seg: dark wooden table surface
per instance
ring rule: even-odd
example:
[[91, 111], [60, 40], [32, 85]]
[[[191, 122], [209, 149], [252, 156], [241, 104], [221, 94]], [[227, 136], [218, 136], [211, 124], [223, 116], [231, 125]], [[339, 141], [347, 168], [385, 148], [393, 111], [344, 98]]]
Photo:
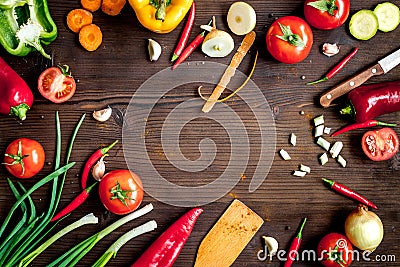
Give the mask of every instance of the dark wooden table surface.
[[[219, 199], [203, 206], [204, 211], [174, 266], [192, 266], [195, 259], [197, 249], [202, 239], [234, 198], [240, 199], [264, 219], [265, 223], [235, 262], [233, 266], [281, 266], [276, 257], [271, 264], [257, 260], [257, 253], [262, 247], [261, 235], [273, 236], [278, 240], [281, 249], [287, 249], [302, 218], [308, 217], [302, 249], [314, 249], [322, 236], [333, 231], [343, 233], [345, 217], [356, 207], [356, 203], [333, 192], [322, 184], [321, 178], [325, 177], [343, 183], [365, 195], [379, 206], [378, 214], [384, 223], [384, 239], [369, 261], [354, 262], [353, 266], [399, 266], [400, 256], [399, 178], [400, 170], [399, 157], [385, 162], [372, 162], [364, 156], [360, 146], [363, 129], [338, 137], [344, 144], [343, 154], [349, 165], [343, 169], [332, 159], [324, 166], [319, 166], [318, 155], [323, 151], [313, 142], [311, 119], [320, 114], [325, 115], [326, 125], [335, 130], [348, 123], [338, 113], [337, 106], [323, 110], [318, 104], [319, 96], [327, 89], [366, 67], [399, 47], [400, 29], [387, 33], [378, 32], [370, 41], [358, 41], [348, 34], [348, 24], [332, 31], [313, 30], [315, 42], [307, 59], [298, 64], [286, 65], [276, 61], [266, 52], [264, 39], [267, 28], [275, 18], [290, 15], [302, 15], [303, 1], [248, 1], [257, 11], [256, 44], [260, 56], [252, 79], [268, 101], [276, 125], [276, 150], [267, 152], [275, 157], [265, 180], [257, 190], [250, 193], [248, 188], [260, 156], [260, 131], [249, 110], [237, 96], [228, 102], [246, 125], [251, 140], [249, 161], [242, 177], [234, 188]], [[1, 49], [0, 54], [29, 84], [36, 97], [27, 119], [22, 123], [10, 117], [0, 116], [0, 150], [3, 154], [8, 143], [19, 136], [37, 139], [44, 146], [48, 163], [36, 178], [22, 183], [28, 187], [40, 178], [51, 172], [55, 146], [55, 111], [59, 111], [62, 127], [64, 153], [74, 126], [84, 112], [87, 116], [77, 137], [71, 160], [77, 164], [69, 171], [59, 207], [65, 206], [80, 190], [79, 175], [85, 161], [94, 150], [122, 137], [122, 128], [114, 119], [101, 124], [91, 117], [92, 112], [109, 105], [124, 111], [136, 90], [152, 75], [170, 66], [169, 60], [182, 28], [182, 24], [170, 34], [161, 35], [148, 31], [139, 24], [131, 7], [127, 4], [121, 14], [112, 18], [99, 11], [94, 13], [94, 22], [103, 30], [103, 42], [96, 52], [87, 52], [78, 44], [77, 35], [66, 28], [66, 15], [71, 9], [80, 7], [79, 1], [61, 1], [49, 0], [49, 8], [59, 30], [58, 39], [45, 49], [53, 52], [54, 64], [68, 64], [78, 83], [76, 92], [72, 99], [62, 104], [53, 104], [41, 97], [36, 88], [39, 71], [37, 55], [33, 54], [22, 58], [11, 56]], [[218, 150], [214, 162], [205, 170], [193, 174], [174, 168], [166, 157], [161, 144], [160, 131], [167, 116], [179, 103], [198, 97], [196, 87], [191, 84], [168, 92], [151, 111], [147, 124], [145, 139], [149, 158], [162, 176], [174, 183], [194, 186], [208, 183], [219, 177], [228, 164], [239, 164], [240, 160], [229, 163], [230, 156], [229, 141], [225, 129], [209, 119], [198, 119], [185, 126], [180, 135], [180, 149], [191, 161], [200, 157], [199, 144], [203, 138], [214, 139]], [[118, 229], [103, 240], [80, 262], [78, 266], [89, 266], [123, 233], [149, 219], [155, 219], [158, 224], [157, 230], [134, 239], [122, 247], [116, 258], [109, 261], [109, 266], [129, 266], [155, 239], [164, 230], [188, 209], [163, 203], [146, 194], [142, 204], [153, 203], [155, 211]], [[59, 224], [58, 229], [90, 212], [99, 217], [99, 225], [86, 226], [61, 239], [33, 262], [32, 266], [42, 266], [55, 259], [70, 247], [119, 218], [104, 209], [95, 192], [85, 204]], [[220, 29], [227, 30], [226, 13], [232, 1], [221, 1], [197, 0], [197, 13], [192, 37], [199, 32], [199, 25], [204, 24], [214, 15]], [[330, 81], [313, 86], [306, 86], [305, 81], [317, 80], [354, 47], [359, 47], [359, 52], [346, 68]], [[10, 176], [2, 166], [0, 172], [0, 217], [4, 219], [14, 200], [5, 178]], [[127, 168], [121, 141], [107, 159], [107, 170]], [[147, 51], [147, 38], [153, 38], [161, 44], [163, 52], [158, 62], [149, 62]], [[338, 43], [341, 48], [339, 55], [329, 58], [321, 54], [320, 47], [325, 42]], [[186, 61], [229, 63], [231, 55], [225, 58], [213, 59], [206, 57], [198, 50]], [[380, 1], [351, 1], [351, 14], [361, 9], [373, 9]], [[400, 67], [386, 74], [372, 79], [367, 83], [391, 81], [400, 79]], [[308, 164], [313, 171], [303, 179], [290, 174], [300, 163]], [[33, 195], [40, 209], [47, 208], [48, 186]], [[244, 73], [250, 73], [251, 57], [247, 56], [239, 69]], [[277, 152], [282, 147], [292, 155], [292, 161], [283, 161]], [[398, 113], [382, 116], [383, 121], [400, 123]], [[293, 131], [298, 137], [297, 147], [289, 146], [288, 137]], [[394, 254], [396, 262], [375, 262], [375, 254], [389, 259]], [[319, 266], [315, 261], [300, 261], [296, 266]], [[236, 49], [242, 39], [238, 36], [234, 36]], [[166, 88], [174, 79], [165, 79]], [[145, 190], [147, 177], [141, 176]], [[171, 195], [170, 200], [179, 199], [180, 195]], [[134, 168], [140, 173], [141, 165]]]

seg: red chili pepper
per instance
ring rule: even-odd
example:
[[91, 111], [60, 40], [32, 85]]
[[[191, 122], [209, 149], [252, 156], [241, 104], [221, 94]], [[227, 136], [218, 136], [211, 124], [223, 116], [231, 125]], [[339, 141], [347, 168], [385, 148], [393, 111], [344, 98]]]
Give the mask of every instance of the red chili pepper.
[[307, 83], [307, 85], [315, 84], [321, 82], [326, 81], [330, 79], [334, 76], [341, 70], [344, 68], [344, 67], [353, 56], [357, 53], [358, 49], [357, 47], [353, 49], [352, 52], [345, 57], [333, 68], [326, 74], [326, 76], [319, 80]]
[[85, 165], [83, 171], [81, 178], [81, 183], [82, 189], [85, 189], [87, 185], [87, 182], [91, 168], [92, 168], [102, 156], [106, 155], [107, 152], [119, 141], [117, 140], [107, 147], [100, 149], [99, 149], [90, 156]]
[[185, 47], [187, 43], [190, 36], [191, 31], [194, 23], [195, 13], [195, 2], [193, 1], [188, 18], [187, 23], [186, 21], [185, 27], [180, 38], [178, 42], [178, 44], [174, 51], [174, 53], [172, 57], [171, 62], [175, 61], [181, 54]]
[[347, 114], [352, 116], [356, 122], [364, 122], [384, 114], [400, 111], [400, 80], [388, 82], [360, 86], [351, 91], [348, 95], [349, 104], [339, 112], [342, 114]]
[[333, 190], [341, 194], [359, 202], [372, 208], [377, 209], [378, 209], [376, 205], [361, 195], [345, 186], [342, 184], [334, 182], [334, 181], [322, 178], [322, 180], [328, 184]]
[[286, 261], [284, 265], [284, 267], [290, 267], [293, 263], [298, 253], [302, 239], [302, 232], [306, 222], [307, 218], [304, 218], [303, 222], [297, 235], [293, 240], [291, 244], [288, 252]]
[[29, 110], [33, 103], [34, 99], [33, 93], [27, 84], [2, 58], [0, 58], [0, 93], [1, 97], [0, 102], [0, 114], [8, 115], [12, 115], [16, 116], [22, 120], [26, 119], [26, 112]]
[[383, 122], [375, 120], [367, 120], [369, 121], [358, 123], [356, 123], [346, 126], [339, 130], [333, 133], [331, 136], [334, 137], [346, 132], [356, 129], [367, 128], [377, 126], [386, 126], [393, 127], [397, 126], [396, 124], [388, 123]]
[[181, 217], [175, 222], [164, 232], [159, 236], [156, 240], [139, 258], [131, 267], [157, 266], [168, 267], [172, 266], [177, 258], [187, 240], [191, 233], [196, 221], [201, 213], [203, 212], [203, 208], [193, 208]]
[[49, 221], [53, 222], [56, 221], [61, 218], [65, 216], [73, 211], [86, 201], [86, 200], [89, 196], [90, 192], [93, 188], [99, 182], [95, 182], [94, 184], [89, 187], [85, 189], [78, 195], [64, 208], [58, 213]]

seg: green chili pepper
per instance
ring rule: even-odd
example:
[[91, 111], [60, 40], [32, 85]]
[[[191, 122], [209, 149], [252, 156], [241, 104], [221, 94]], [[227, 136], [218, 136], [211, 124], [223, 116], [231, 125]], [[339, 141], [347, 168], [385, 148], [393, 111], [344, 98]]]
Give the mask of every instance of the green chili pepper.
[[5, 0], [0, 3], [0, 42], [2, 45], [10, 54], [18, 56], [24, 56], [32, 51], [37, 50], [46, 58], [51, 58], [44, 50], [43, 45], [48, 45], [57, 38], [57, 29], [56, 25], [51, 17], [48, 6], [47, 0]]

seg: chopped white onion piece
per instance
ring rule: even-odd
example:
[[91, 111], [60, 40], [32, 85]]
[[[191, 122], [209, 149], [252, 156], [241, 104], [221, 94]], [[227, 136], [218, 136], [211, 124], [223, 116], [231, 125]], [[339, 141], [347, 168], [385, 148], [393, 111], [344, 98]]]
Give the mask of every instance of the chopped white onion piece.
[[337, 161], [343, 168], [346, 167], [347, 162], [346, 161], [341, 155], [338, 155], [337, 160]]
[[296, 146], [297, 140], [297, 136], [293, 133], [291, 133], [290, 138], [290, 143], [294, 146]]
[[291, 158], [289, 154], [288, 155], [288, 151], [287, 153], [284, 149], [281, 149], [279, 152], [283, 159], [286, 160], [290, 160]]
[[335, 158], [339, 155], [343, 147], [343, 143], [340, 141], [336, 141], [338, 142], [335, 142], [331, 149], [329, 150], [331, 151], [329, 151], [332, 157]]
[[310, 173], [311, 172], [311, 168], [308, 166], [301, 164], [300, 163], [300, 168], [299, 166], [300, 171], [307, 172], [305, 173]]
[[328, 157], [327, 153], [323, 153], [319, 158], [320, 162], [321, 165], [325, 165], [328, 161]]
[[315, 118], [314, 119], [314, 126], [318, 126], [319, 125], [324, 124], [324, 119], [323, 115], [321, 115]]
[[308, 172], [302, 171], [293, 171], [292, 175], [295, 176], [300, 177], [304, 177], [307, 173]]
[[324, 134], [325, 134], [329, 135], [331, 131], [331, 128], [325, 127], [324, 130]]
[[329, 142], [323, 138], [321, 137], [320, 136], [317, 140], [317, 144], [319, 145], [327, 151], [329, 150], [330, 146], [330, 142]]
[[317, 126], [316, 125], [315, 130], [314, 137], [319, 137], [323, 135], [324, 129], [324, 125], [322, 124]]

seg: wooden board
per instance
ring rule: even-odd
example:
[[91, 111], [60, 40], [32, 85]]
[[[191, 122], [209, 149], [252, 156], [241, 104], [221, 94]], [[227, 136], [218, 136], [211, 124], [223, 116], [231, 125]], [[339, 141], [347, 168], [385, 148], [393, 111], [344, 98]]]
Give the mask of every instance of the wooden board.
[[215, 224], [205, 237], [201, 243], [196, 257], [195, 267], [230, 267], [245, 247], [251, 240], [262, 225], [264, 220], [242, 202], [236, 199], [232, 203]]

